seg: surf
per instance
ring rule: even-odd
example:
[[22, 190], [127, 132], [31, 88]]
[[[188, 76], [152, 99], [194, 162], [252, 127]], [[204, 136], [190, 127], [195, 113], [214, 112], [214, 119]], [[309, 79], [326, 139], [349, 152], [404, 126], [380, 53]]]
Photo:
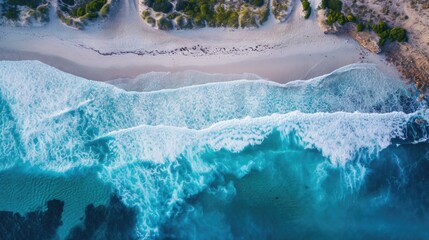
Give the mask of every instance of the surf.
[[[294, 238], [320, 237], [330, 239], [340, 236], [355, 238], [350, 229], [360, 229], [364, 235], [387, 237], [391, 232], [382, 228], [404, 227], [395, 234], [405, 237], [406, 231], [412, 229], [423, 237], [428, 236], [422, 228], [426, 223], [426, 203], [418, 200], [426, 191], [419, 191], [428, 179], [420, 172], [426, 169], [428, 118], [423, 102], [416, 101], [416, 93], [401, 81], [384, 74], [373, 65], [363, 64], [351, 65], [311, 80], [279, 84], [263, 80], [242, 80], [186, 86], [173, 89], [137, 92], [123, 90], [108, 84], [86, 80], [57, 70], [39, 62], [0, 62], [0, 80], [1, 172], [12, 169], [46, 175], [74, 177], [90, 172], [114, 191], [126, 205], [138, 210], [136, 235], [143, 239], [162, 238], [181, 238], [192, 239], [211, 238], [234, 239], [242, 237], [278, 238], [285, 235]], [[413, 220], [416, 224], [403, 224], [401, 218], [381, 214], [395, 206], [403, 219]], [[403, 192], [414, 196], [412, 204]], [[347, 223], [337, 221], [346, 217], [352, 218]], [[369, 218], [374, 221], [370, 227], [364, 220]], [[417, 215], [411, 209], [422, 209]], [[363, 213], [355, 216], [351, 212]]]

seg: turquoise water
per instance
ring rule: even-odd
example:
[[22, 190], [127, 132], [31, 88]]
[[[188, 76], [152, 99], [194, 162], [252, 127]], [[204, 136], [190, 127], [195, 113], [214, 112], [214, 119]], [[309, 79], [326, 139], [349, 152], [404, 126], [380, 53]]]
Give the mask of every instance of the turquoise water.
[[23, 214], [27, 212], [37, 210], [44, 206], [47, 201], [53, 199], [58, 199], [66, 202], [62, 216], [63, 225], [58, 229], [58, 234], [61, 238], [65, 238], [71, 228], [79, 224], [84, 216], [85, 207], [90, 204], [99, 205], [107, 204], [112, 192], [109, 186], [100, 181], [94, 173], [75, 176], [59, 176], [43, 174], [35, 174], [28, 171], [22, 171], [19, 169], [13, 169], [0, 172], [0, 209], [4, 211], [11, 211]]
[[[162, 238], [185, 239], [321, 239], [405, 238], [422, 239], [428, 238], [427, 227], [429, 171], [427, 136], [428, 127], [424, 101], [416, 101], [416, 94], [401, 81], [385, 75], [372, 65], [351, 65], [309, 81], [297, 81], [282, 85], [266, 81], [240, 81], [206, 84], [176, 89], [147, 92], [127, 92], [109, 85], [78, 78], [37, 62], [0, 62], [0, 132], [1, 184], [19, 188], [25, 185], [21, 180], [13, 183], [3, 176], [13, 170], [13, 176], [25, 175], [24, 179], [42, 178], [47, 190], [41, 187], [18, 208], [5, 201], [0, 210], [26, 211], [54, 197], [64, 201], [63, 222], [71, 223], [68, 204], [80, 202], [75, 211], [81, 214], [88, 203], [106, 205], [111, 193], [117, 194], [125, 205], [135, 211], [137, 221], [128, 236], [144, 239]], [[60, 196], [49, 194], [52, 189], [62, 189], [64, 179], [79, 186], [93, 185], [81, 191], [63, 191]], [[62, 226], [57, 233], [63, 239], [71, 227]], [[0, 192], [3, 197], [17, 194], [11, 190]], [[97, 234], [107, 231], [100, 226]]]

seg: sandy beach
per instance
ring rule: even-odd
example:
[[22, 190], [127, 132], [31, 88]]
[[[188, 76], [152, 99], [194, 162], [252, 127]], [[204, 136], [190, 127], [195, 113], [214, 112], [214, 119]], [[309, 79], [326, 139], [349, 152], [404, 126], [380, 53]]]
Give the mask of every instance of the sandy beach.
[[[346, 37], [324, 34], [318, 25], [316, 15], [312, 14], [309, 20], [304, 20], [300, 3], [296, 1], [294, 9], [285, 23], [276, 23], [272, 15], [265, 25], [257, 29], [201, 29], [164, 32], [152, 28], [139, 19], [136, 3], [131, 0], [117, 3], [109, 17], [91, 25], [82, 31], [64, 26], [52, 13], [51, 20], [45, 27], [0, 27], [0, 60], [38, 60], [67, 72], [90, 79], [104, 81], [120, 78], [131, 78], [149, 72], [178, 72], [193, 70], [211, 73], [223, 73], [230, 74], [253, 73], [267, 79], [282, 83], [298, 79], [307, 79], [328, 73], [340, 67], [353, 63], [363, 62], [376, 64], [387, 73], [397, 75], [396, 70], [385, 61], [382, 57], [364, 50], [359, 44]], [[314, 7], [319, 3], [313, 2]]]

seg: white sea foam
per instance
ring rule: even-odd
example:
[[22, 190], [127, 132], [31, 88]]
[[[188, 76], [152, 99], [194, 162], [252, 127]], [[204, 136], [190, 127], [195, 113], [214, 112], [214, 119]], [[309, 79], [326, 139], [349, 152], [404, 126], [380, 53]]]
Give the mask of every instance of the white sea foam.
[[[384, 76], [374, 65], [352, 65], [338, 70], [328, 75], [307, 81], [297, 81], [282, 85], [266, 81], [238, 81], [222, 83], [214, 83], [171, 90], [164, 90], [146, 93], [128, 93], [103, 83], [93, 82], [64, 73], [39, 62], [26, 61], [24, 62], [1, 62], [0, 67], [1, 76], [0, 85], [2, 96], [11, 106], [19, 124], [26, 131], [31, 131], [40, 122], [56, 113], [60, 113], [70, 109], [79, 109], [81, 103], [89, 100], [87, 112], [91, 111], [92, 117], [103, 121], [93, 123], [100, 126], [114, 124], [109, 131], [140, 125], [160, 125], [179, 126], [198, 129], [207, 127], [219, 121], [241, 118], [248, 116], [255, 117], [270, 115], [274, 113], [285, 113], [297, 110], [304, 112], [332, 112], [336, 111], [385, 112], [396, 110], [400, 111], [400, 97], [407, 97], [404, 82]], [[96, 111], [103, 108], [102, 112]]]
[[23, 160], [31, 165], [45, 166], [48, 158], [51, 166], [64, 171], [74, 166], [89, 166], [95, 163], [99, 156], [86, 150], [85, 143], [108, 133], [143, 125], [160, 125], [201, 129], [221, 121], [251, 117], [268, 116], [274, 114], [283, 114], [293, 111], [310, 112], [359, 111], [364, 112], [402, 110], [399, 102], [409, 94], [404, 90], [404, 84], [398, 80], [388, 78], [371, 65], [353, 65], [338, 70], [331, 74], [307, 81], [298, 81], [283, 85], [265, 81], [248, 81], [244, 80], [225, 83], [213, 83], [170, 90], [165, 90], [146, 93], [129, 93], [106, 84], [89, 81], [62, 72], [38, 62], [27, 61], [23, 62], [0, 62], [0, 84], [1, 96], [9, 107], [26, 155]]
[[320, 150], [324, 156], [330, 159], [334, 165], [345, 165], [347, 161], [353, 159], [360, 149], [365, 149], [369, 152], [378, 152], [390, 145], [392, 139], [404, 139], [407, 126], [410, 118], [416, 115], [397, 112], [380, 114], [368, 113], [348, 113], [344, 112], [307, 114], [298, 112], [292, 112], [287, 114], [278, 114], [257, 118], [236, 119], [217, 123], [206, 129], [198, 130], [165, 126], [149, 126], [145, 125], [110, 133], [96, 140], [104, 139], [109, 144], [109, 148], [114, 150], [116, 162], [112, 162], [109, 167], [114, 168], [134, 162], [147, 161], [162, 163], [168, 160], [173, 161], [182, 153], [189, 152], [197, 153], [206, 151], [208, 148], [212, 151], [219, 151], [223, 149], [232, 152], [240, 152], [246, 147], [260, 144], [272, 133], [277, 130], [285, 139], [292, 134], [297, 137], [304, 147]]
[[163, 72], [152, 72], [140, 75], [132, 79], [126, 78], [116, 79], [107, 82], [127, 91], [137, 91], [141, 92], [146, 91], [155, 91], [165, 89], [175, 89], [189, 86], [200, 85], [215, 82], [225, 82], [243, 79], [252, 80], [259, 80], [262, 78], [254, 74], [244, 73], [246, 74], [210, 74], [197, 71], [186, 71], [177, 73]]

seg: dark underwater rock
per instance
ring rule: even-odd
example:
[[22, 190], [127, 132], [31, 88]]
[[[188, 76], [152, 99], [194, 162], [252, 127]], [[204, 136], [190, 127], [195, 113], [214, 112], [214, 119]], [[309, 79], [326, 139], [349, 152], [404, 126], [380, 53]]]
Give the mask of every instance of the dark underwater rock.
[[29, 239], [38, 240], [52, 239], [56, 237], [57, 230], [62, 224], [61, 218], [64, 206], [64, 202], [59, 200], [53, 200], [47, 202], [47, 211], [37, 211], [29, 212], [22, 216], [21, 214], [9, 211], [0, 211], [0, 239], [7, 240], [25, 240]]
[[106, 206], [102, 205], [95, 207], [92, 203], [86, 207], [83, 225], [77, 226], [70, 230], [67, 240], [76, 240], [99, 239], [119, 239], [123, 240], [128, 239], [137, 239], [136, 231], [137, 215], [136, 209], [125, 206], [117, 196], [112, 196], [108, 205]]

